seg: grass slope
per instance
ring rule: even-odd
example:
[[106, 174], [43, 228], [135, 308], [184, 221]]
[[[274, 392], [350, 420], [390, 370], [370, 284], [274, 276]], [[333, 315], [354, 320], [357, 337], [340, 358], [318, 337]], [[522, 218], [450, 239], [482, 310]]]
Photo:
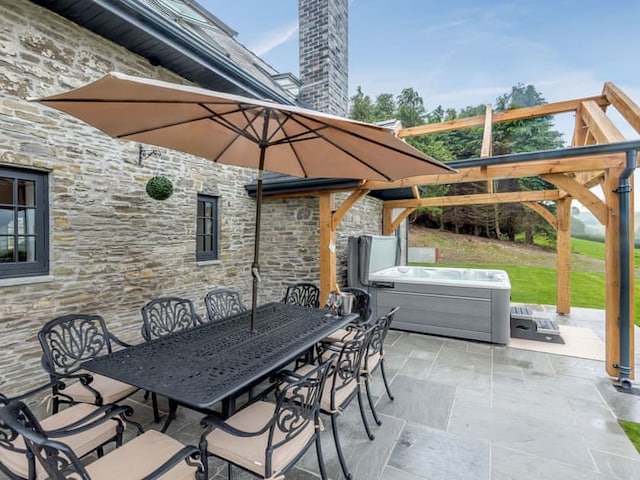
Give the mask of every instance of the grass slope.
[[[556, 256], [554, 251], [538, 246], [529, 246], [460, 235], [412, 226], [410, 233], [410, 246], [438, 246], [440, 258], [437, 266], [450, 266], [470, 268], [479, 267], [504, 270], [509, 274], [512, 289], [511, 294], [513, 302], [556, 305]], [[572, 238], [571, 306], [605, 309], [604, 244]], [[635, 300], [636, 324], [640, 325], [640, 281], [636, 270]], [[638, 250], [634, 253], [638, 259]]]

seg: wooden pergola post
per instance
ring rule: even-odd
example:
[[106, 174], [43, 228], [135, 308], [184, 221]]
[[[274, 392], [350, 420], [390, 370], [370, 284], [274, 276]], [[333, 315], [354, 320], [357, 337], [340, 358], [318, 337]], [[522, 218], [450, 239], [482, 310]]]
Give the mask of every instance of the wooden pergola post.
[[556, 307], [557, 313], [564, 315], [570, 313], [571, 301], [571, 290], [570, 292], [571, 281], [570, 277], [571, 271], [571, 207], [572, 197], [568, 196], [557, 200], [557, 226], [556, 251], [557, 279], [556, 288], [557, 294]]
[[322, 191], [319, 195], [320, 233], [319, 238], [320, 246], [319, 250], [320, 262], [320, 301], [322, 306], [325, 303], [331, 290], [335, 288], [336, 270], [336, 233], [333, 227], [333, 213], [335, 209], [334, 193]]

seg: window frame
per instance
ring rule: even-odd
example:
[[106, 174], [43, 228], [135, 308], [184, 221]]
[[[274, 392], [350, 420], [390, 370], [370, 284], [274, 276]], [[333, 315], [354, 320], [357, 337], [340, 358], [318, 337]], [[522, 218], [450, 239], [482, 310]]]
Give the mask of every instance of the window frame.
[[[197, 194], [196, 217], [196, 261], [202, 262], [219, 260], [219, 196], [202, 194]], [[208, 203], [212, 204], [212, 216], [200, 215], [200, 207], [201, 203]], [[201, 243], [199, 238], [207, 238], [208, 236], [211, 240], [211, 249], [209, 250], [200, 248]], [[212, 224], [211, 233], [205, 233], [201, 228], [201, 221], [210, 220]], [[207, 245], [206, 240], [201, 245]], [[203, 208], [203, 212], [207, 210]]]
[[[15, 182], [21, 180], [32, 181], [36, 184], [34, 189], [35, 197], [35, 252], [36, 260], [32, 262], [0, 262], [0, 280], [6, 279], [48, 275], [49, 271], [50, 248], [49, 237], [49, 172], [28, 169], [16, 168], [0, 164], [0, 177], [11, 178]], [[15, 185], [14, 187], [12, 208], [14, 208], [14, 222], [17, 205], [15, 197]], [[18, 232], [13, 234], [18, 237]]]

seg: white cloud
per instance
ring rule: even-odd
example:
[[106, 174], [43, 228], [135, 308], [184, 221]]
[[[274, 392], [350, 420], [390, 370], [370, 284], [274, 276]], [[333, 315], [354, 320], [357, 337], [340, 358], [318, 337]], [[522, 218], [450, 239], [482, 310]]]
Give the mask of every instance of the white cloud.
[[293, 39], [297, 38], [298, 28], [298, 22], [296, 18], [296, 21], [283, 26], [277, 29], [266, 32], [254, 42], [255, 43], [247, 48], [259, 56], [265, 55], [279, 46]]

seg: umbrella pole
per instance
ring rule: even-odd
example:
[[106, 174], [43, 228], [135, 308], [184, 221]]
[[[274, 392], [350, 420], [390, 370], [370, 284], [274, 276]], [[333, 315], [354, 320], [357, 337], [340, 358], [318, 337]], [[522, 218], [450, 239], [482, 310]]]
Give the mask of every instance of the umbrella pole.
[[254, 257], [251, 269], [253, 279], [252, 292], [251, 331], [256, 331], [256, 316], [258, 289], [258, 285], [261, 279], [259, 269], [259, 251], [260, 241], [261, 219], [263, 180], [263, 176], [264, 162], [266, 146], [261, 145], [260, 149], [259, 170], [258, 174], [257, 191], [255, 231], [254, 246]]

